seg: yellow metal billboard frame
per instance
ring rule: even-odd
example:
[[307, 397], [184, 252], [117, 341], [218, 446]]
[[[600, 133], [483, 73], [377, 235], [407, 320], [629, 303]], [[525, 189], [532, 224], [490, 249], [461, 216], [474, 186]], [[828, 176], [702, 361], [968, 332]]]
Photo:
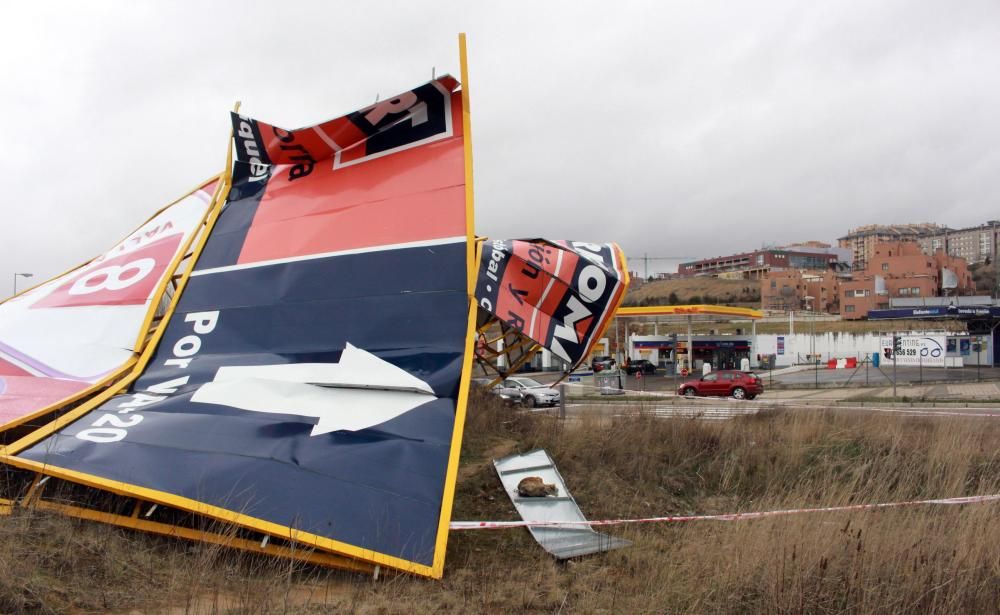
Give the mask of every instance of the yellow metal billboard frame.
[[756, 319], [763, 318], [764, 312], [760, 310], [719, 305], [697, 304], [693, 305], [651, 306], [623, 307], [619, 308], [615, 315], [620, 317], [639, 316], [691, 316], [698, 315]]
[[[40, 495], [41, 477], [48, 476], [134, 499], [136, 510], [144, 502], [181, 510], [221, 523], [222, 527], [237, 526], [301, 546], [305, 549], [296, 552], [320, 553], [309, 557], [312, 563], [358, 571], [377, 571], [381, 565], [436, 579], [442, 578], [470, 383], [476, 335], [477, 307], [474, 297], [479, 253], [474, 234], [471, 135], [467, 58], [465, 34], [459, 34], [459, 45], [462, 81], [465, 194], [466, 201], [467, 285], [468, 310], [466, 336], [466, 350], [456, 403], [456, 413], [446, 471], [433, 562], [428, 565], [381, 553], [261, 519], [242, 513], [177, 495], [20, 458], [15, 455], [82, 417], [131, 385], [143, 371], [151, 359], [220, 213], [231, 185], [232, 149], [227, 153], [227, 163], [217, 200], [213, 200], [187, 267], [179, 279], [169, 307], [129, 374], [82, 404], [6, 447], [0, 447], [0, 462], [36, 473], [32, 485], [17, 503], [23, 506], [36, 506], [74, 516], [155, 533], [226, 545], [241, 549], [288, 557], [288, 551], [266, 550], [265, 543], [256, 548], [253, 543], [203, 531], [139, 519], [137, 514], [124, 516], [61, 503], [47, 502]], [[15, 500], [0, 500], [0, 514], [12, 504]]]

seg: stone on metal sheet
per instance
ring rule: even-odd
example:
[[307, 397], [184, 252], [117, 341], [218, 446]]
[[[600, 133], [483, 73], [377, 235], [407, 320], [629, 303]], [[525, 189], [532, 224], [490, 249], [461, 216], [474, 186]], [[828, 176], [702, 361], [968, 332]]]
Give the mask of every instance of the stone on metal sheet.
[[[528, 522], [580, 522], [586, 519], [568, 490], [555, 465], [545, 450], [537, 450], [521, 455], [514, 455], [493, 461], [503, 486], [522, 519]], [[531, 534], [544, 549], [559, 560], [630, 546], [631, 542], [596, 532], [589, 526], [575, 525], [528, 527]], [[520, 483], [527, 478], [538, 478], [541, 483], [555, 485], [557, 495], [533, 496], [523, 497], [519, 491]]]

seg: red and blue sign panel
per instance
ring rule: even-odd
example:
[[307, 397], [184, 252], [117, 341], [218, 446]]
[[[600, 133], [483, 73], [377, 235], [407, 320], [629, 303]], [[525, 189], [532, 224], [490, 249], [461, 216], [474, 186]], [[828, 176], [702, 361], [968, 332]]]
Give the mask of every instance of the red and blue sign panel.
[[455, 80], [445, 77], [380, 103], [317, 126], [290, 131], [234, 114], [236, 158], [231, 191], [150, 364], [131, 388], [52, 436], [17, 454], [18, 459], [127, 485], [122, 489], [150, 489], [161, 502], [222, 517], [235, 512], [247, 527], [300, 531], [299, 538], [319, 548], [429, 575], [443, 546], [441, 517], [454, 434], [470, 324], [461, 99]]

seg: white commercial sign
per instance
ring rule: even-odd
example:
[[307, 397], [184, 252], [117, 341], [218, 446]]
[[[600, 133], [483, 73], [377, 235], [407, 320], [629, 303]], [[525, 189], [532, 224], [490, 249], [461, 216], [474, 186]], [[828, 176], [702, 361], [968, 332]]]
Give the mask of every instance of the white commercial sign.
[[[901, 340], [901, 350], [895, 358], [897, 365], [910, 366], [945, 367], [945, 361], [946, 335], [902, 335]], [[883, 359], [892, 360], [893, 336], [882, 336], [880, 345]]]

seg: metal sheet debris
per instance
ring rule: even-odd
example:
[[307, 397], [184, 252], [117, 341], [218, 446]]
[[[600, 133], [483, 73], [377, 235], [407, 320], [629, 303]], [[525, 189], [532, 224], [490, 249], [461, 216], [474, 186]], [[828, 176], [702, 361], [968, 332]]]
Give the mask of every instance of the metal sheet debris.
[[[494, 460], [494, 466], [507, 493], [522, 519], [528, 522], [580, 522], [587, 520], [568, 490], [554, 463], [545, 450], [539, 450]], [[631, 545], [629, 541], [597, 532], [588, 526], [574, 525], [553, 525], [528, 528], [535, 540], [549, 553], [560, 560], [625, 547]], [[518, 494], [518, 483], [528, 476], [541, 478], [544, 483], [556, 484], [556, 494], [543, 497], [523, 497]]]

